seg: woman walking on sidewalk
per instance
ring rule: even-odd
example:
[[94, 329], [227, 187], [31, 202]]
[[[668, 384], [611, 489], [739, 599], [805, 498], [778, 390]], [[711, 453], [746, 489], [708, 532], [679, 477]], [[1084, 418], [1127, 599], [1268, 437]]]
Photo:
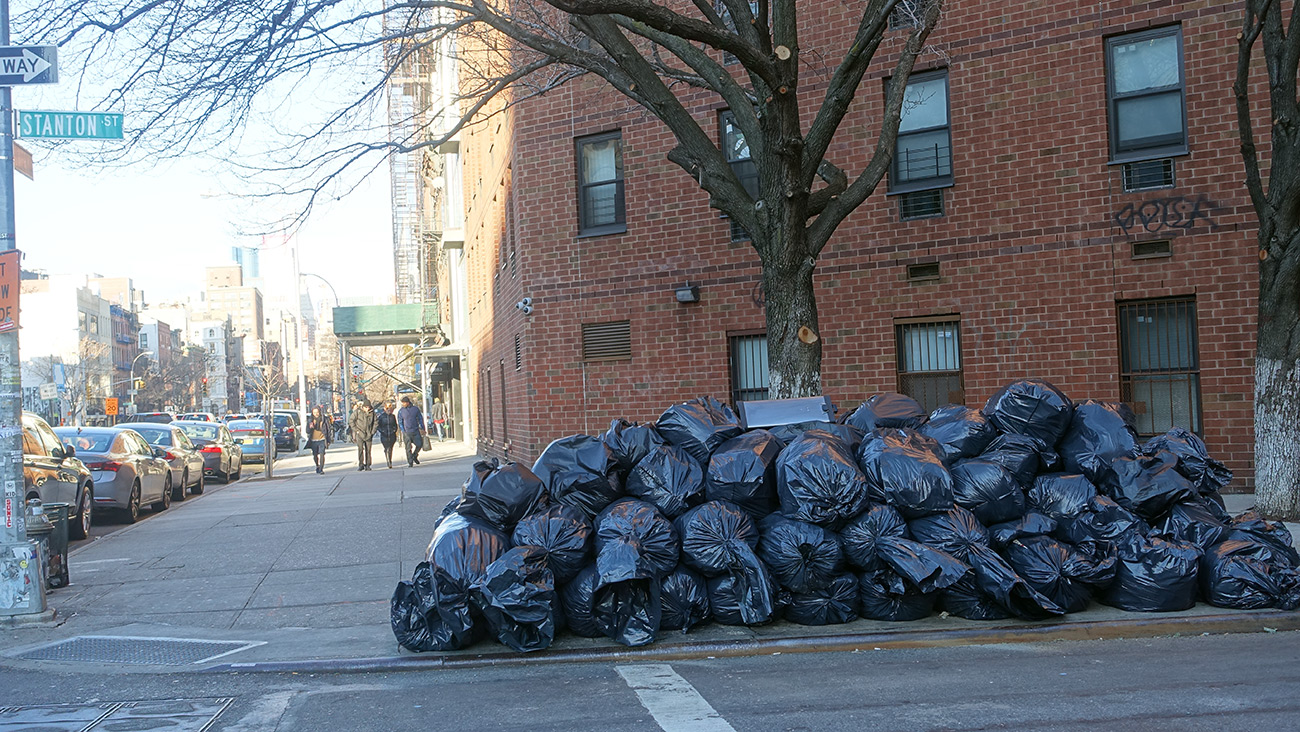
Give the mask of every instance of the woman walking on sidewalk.
[[398, 428], [397, 418], [394, 414], [394, 405], [391, 401], [385, 403], [383, 410], [377, 415], [376, 423], [388, 468], [393, 468], [392, 459], [394, 446], [397, 440]]
[[403, 406], [396, 412], [400, 431], [403, 433], [408, 462], [408, 467], [419, 464], [418, 453], [422, 447], [426, 427], [422, 411], [412, 403], [411, 397], [403, 396], [401, 400]]
[[320, 406], [314, 406], [307, 421], [306, 430], [308, 441], [308, 447], [312, 452], [317, 474], [322, 474], [325, 462], [325, 456], [330, 440], [331, 431], [329, 421], [322, 414]]
[[349, 421], [349, 426], [353, 440], [357, 447], [358, 455], [358, 471], [371, 470], [371, 456], [372, 442], [377, 426], [376, 417], [369, 402], [364, 400], [355, 406]]

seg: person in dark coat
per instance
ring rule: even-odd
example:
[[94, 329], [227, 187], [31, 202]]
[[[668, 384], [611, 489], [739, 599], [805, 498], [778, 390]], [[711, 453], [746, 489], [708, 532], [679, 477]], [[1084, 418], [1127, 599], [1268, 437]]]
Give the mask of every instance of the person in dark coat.
[[426, 432], [426, 426], [422, 412], [419, 407], [414, 405], [409, 396], [404, 396], [400, 399], [403, 406], [397, 412], [399, 430], [403, 433], [409, 468], [419, 463], [418, 454], [423, 444], [423, 437]]
[[331, 437], [331, 431], [330, 420], [322, 415], [322, 409], [318, 406], [313, 406], [305, 428], [308, 439], [307, 446], [312, 452], [317, 474], [324, 473], [325, 456]]
[[394, 446], [397, 440], [399, 429], [396, 417], [394, 413], [395, 406], [391, 401], [385, 403], [383, 408], [376, 416], [376, 424], [389, 470], [393, 467], [392, 460]]
[[358, 453], [358, 471], [371, 470], [371, 456], [372, 440], [377, 428], [377, 420], [369, 401], [362, 401], [355, 406], [349, 420], [349, 427], [353, 440], [357, 447]]

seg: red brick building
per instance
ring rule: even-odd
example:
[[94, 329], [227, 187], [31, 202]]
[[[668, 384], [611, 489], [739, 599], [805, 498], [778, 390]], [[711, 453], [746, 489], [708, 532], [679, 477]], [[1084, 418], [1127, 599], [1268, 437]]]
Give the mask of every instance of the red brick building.
[[[882, 389], [905, 391], [932, 407], [952, 400], [978, 406], [1007, 380], [1034, 375], [1049, 379], [1073, 397], [1129, 401], [1138, 412], [1144, 434], [1176, 424], [1193, 428], [1238, 475], [1237, 487], [1250, 487], [1255, 281], [1253, 217], [1243, 184], [1231, 91], [1239, 11], [1234, 4], [1192, 2], [1004, 4], [951, 0], [930, 42], [936, 50], [917, 62], [891, 178], [842, 225], [816, 264], [825, 392], [843, 409]], [[764, 320], [757, 256], [689, 176], [664, 158], [674, 140], [661, 124], [595, 78], [584, 78], [487, 120], [463, 134], [472, 424], [482, 453], [530, 461], [551, 439], [574, 432], [600, 433], [614, 416], [649, 421], [674, 402], [707, 393], [731, 401], [765, 394]], [[852, 175], [863, 167], [875, 141], [887, 74], [905, 30], [894, 30], [861, 88], [829, 156]], [[800, 41], [807, 63], [801, 93], [812, 99], [824, 89], [816, 58], [838, 59], [858, 6], [810, 1]], [[726, 136], [725, 108], [702, 95], [692, 109], [705, 128]], [[698, 302], [679, 303], [675, 291], [698, 287]], [[744, 173], [743, 143], [726, 148]]]

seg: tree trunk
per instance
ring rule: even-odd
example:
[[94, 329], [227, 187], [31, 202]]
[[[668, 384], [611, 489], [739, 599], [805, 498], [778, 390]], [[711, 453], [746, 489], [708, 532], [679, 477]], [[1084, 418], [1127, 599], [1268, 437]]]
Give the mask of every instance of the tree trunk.
[[769, 396], [774, 399], [821, 395], [821, 360], [822, 350], [813, 285], [813, 266], [810, 261], [790, 268], [765, 267], [763, 281], [767, 330], [770, 387]]
[[1272, 518], [1293, 520], [1300, 517], [1300, 303], [1297, 274], [1300, 264], [1300, 230], [1293, 230], [1285, 247], [1272, 247], [1273, 251], [1283, 251], [1282, 257], [1267, 257], [1261, 263], [1257, 345], [1255, 372], [1255, 480], [1256, 504], [1261, 513]]

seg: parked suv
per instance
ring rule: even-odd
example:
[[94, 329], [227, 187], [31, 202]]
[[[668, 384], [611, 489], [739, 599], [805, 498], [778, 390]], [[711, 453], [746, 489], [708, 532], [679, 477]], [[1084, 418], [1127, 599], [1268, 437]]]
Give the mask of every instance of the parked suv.
[[277, 410], [273, 414], [273, 428], [276, 452], [296, 452], [301, 448], [302, 432], [299, 422], [299, 416], [297, 412]]
[[22, 418], [23, 468], [26, 499], [36, 498], [44, 502], [63, 502], [73, 506], [69, 524], [70, 537], [74, 539], [86, 539], [92, 520], [94, 488], [91, 473], [83, 463], [75, 457], [75, 450], [65, 446], [45, 421], [37, 415], [24, 412]]

